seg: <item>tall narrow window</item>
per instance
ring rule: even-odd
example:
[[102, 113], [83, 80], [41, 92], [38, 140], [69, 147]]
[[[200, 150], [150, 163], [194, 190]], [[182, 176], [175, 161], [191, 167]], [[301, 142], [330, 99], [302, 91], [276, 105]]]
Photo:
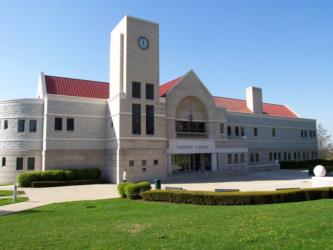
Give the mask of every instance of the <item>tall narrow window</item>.
[[17, 130], [20, 134], [20, 132], [24, 132], [25, 130], [25, 120], [18, 120], [18, 130]]
[[17, 157], [16, 160], [16, 170], [23, 170], [23, 157]]
[[278, 152], [278, 159], [280, 162], [281, 158], [281, 152]]
[[146, 105], [146, 134], [149, 135], [154, 135], [154, 106], [152, 105]]
[[35, 168], [35, 158], [33, 157], [28, 157], [27, 164], [27, 169], [30, 170], [34, 170]]
[[141, 83], [139, 82], [132, 82], [132, 97], [135, 98], [141, 98]]
[[231, 127], [229, 126], [228, 125], [227, 130], [228, 136], [231, 136], [232, 132], [231, 131]]
[[228, 164], [232, 164], [232, 154], [228, 154]]
[[234, 164], [238, 164], [238, 154], [234, 154]]
[[6, 165], [6, 157], [2, 157], [2, 167], [5, 167]]
[[67, 131], [74, 131], [74, 119], [72, 118], [67, 118], [67, 124], [66, 128], [67, 126]]
[[36, 132], [37, 128], [37, 121], [35, 120], [29, 120], [29, 132]]
[[245, 131], [244, 127], [242, 127], [240, 128], [241, 132], [241, 135], [242, 137], [245, 136]]
[[304, 137], [307, 138], [307, 130], [304, 130]]
[[132, 134], [141, 134], [141, 105], [139, 104], [132, 104]]
[[54, 129], [58, 131], [61, 131], [62, 129], [62, 118], [55, 118]]
[[273, 161], [273, 155], [271, 151], [269, 154], [269, 161]]
[[240, 159], [241, 163], [243, 163], [245, 162], [245, 157], [244, 153], [241, 153], [241, 161]]
[[302, 139], [304, 136], [304, 132], [305, 131], [301, 130], [301, 135]]
[[287, 160], [287, 152], [284, 152], [284, 160]]
[[239, 136], [239, 127], [235, 127], [235, 135], [238, 136]]
[[259, 162], [259, 153], [255, 153], [255, 161], [258, 162]]
[[147, 82], [146, 87], [146, 99], [148, 99], [153, 100], [154, 98], [154, 84], [148, 84]]
[[8, 129], [8, 120], [4, 120], [4, 129]]
[[224, 135], [224, 123], [221, 123], [220, 126], [220, 135]]
[[253, 131], [254, 133], [255, 138], [257, 135], [258, 137], [258, 129], [255, 127]]
[[316, 131], [313, 131], [313, 136], [315, 139], [316, 135]]
[[276, 137], [276, 128], [272, 128], [272, 137]]
[[251, 153], [250, 156], [250, 162], [254, 162], [254, 153]]

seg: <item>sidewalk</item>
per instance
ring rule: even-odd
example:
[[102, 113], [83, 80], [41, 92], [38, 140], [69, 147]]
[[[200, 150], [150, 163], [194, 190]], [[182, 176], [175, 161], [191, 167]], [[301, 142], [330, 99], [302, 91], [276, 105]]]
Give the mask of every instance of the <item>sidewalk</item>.
[[[97, 184], [93, 185], [69, 186], [60, 187], [42, 188], [19, 188], [19, 190], [23, 190], [25, 194], [30, 200], [26, 202], [21, 202], [13, 204], [8, 205], [0, 206], [0, 216], [18, 212], [54, 203], [68, 202], [72, 201], [91, 200], [106, 199], [115, 198], [119, 197], [117, 192], [117, 188], [115, 184]], [[0, 189], [3, 190], [12, 190], [13, 186], [2, 186]]]

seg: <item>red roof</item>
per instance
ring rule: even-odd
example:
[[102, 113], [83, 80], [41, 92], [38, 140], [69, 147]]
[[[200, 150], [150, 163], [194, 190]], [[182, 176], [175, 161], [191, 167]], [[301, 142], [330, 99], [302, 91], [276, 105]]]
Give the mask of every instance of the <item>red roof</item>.
[[45, 76], [46, 86], [47, 93], [50, 94], [70, 96], [84, 97], [102, 99], [109, 99], [109, 83], [105, 82], [101, 82], [86, 80], [77, 79], [60, 77], [54, 76]]
[[[225, 107], [228, 111], [236, 112], [249, 113], [253, 113], [248, 109], [246, 105], [246, 101], [244, 100], [231, 98], [219, 97], [214, 97], [216, 106], [221, 106]], [[286, 106], [284, 105], [275, 104], [263, 103], [263, 113], [271, 116], [275, 116], [293, 118], [297, 118], [298, 116]]]
[[[53, 76], [45, 76], [47, 94], [83, 97], [102, 99], [109, 99], [109, 82], [102, 82], [69, 78]], [[214, 97], [216, 106], [221, 106], [226, 107], [227, 111], [248, 113], [253, 113], [247, 108], [245, 100], [221, 97]], [[294, 118], [299, 117], [285, 105], [263, 103], [263, 111], [266, 115]], [[181, 76], [160, 86], [160, 96], [165, 97], [168, 91], [172, 89], [183, 77]]]

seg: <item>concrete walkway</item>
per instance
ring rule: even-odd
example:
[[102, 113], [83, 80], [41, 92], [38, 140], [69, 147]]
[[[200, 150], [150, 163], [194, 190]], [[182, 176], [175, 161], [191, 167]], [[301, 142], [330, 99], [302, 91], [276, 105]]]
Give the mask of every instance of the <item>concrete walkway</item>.
[[[23, 190], [30, 201], [12, 204], [8, 205], [0, 206], [0, 216], [22, 211], [46, 205], [54, 203], [68, 202], [72, 201], [89, 200], [94, 200], [115, 198], [119, 197], [117, 193], [117, 188], [115, 184], [98, 184], [94, 185], [68, 186], [61, 187], [39, 188], [19, 188], [19, 190]], [[11, 186], [2, 186], [0, 189], [3, 190], [11, 190], [14, 188]]]

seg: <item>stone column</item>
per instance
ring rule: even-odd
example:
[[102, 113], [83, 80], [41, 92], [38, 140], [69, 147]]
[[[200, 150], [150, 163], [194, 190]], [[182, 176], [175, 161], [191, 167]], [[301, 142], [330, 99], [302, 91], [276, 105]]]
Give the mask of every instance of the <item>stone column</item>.
[[171, 173], [172, 175], [172, 167], [171, 154], [167, 154], [167, 166], [169, 176]]

